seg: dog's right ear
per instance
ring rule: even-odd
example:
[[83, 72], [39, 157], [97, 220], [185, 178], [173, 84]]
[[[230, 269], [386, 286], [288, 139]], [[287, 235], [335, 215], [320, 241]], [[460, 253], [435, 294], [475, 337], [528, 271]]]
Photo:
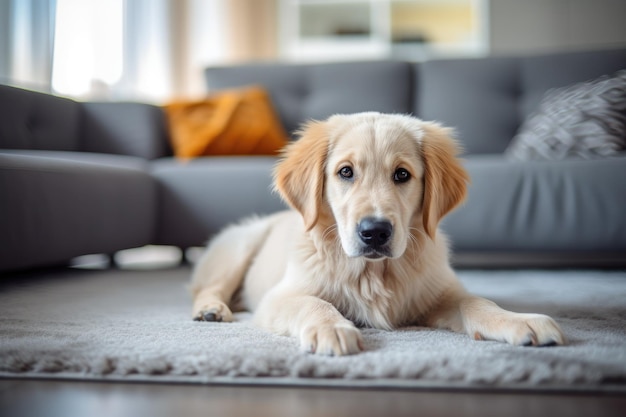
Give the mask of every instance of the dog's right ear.
[[324, 192], [324, 169], [328, 152], [329, 140], [325, 122], [311, 121], [305, 125], [299, 133], [300, 138], [284, 148], [281, 159], [274, 169], [274, 188], [290, 206], [299, 211], [303, 218], [306, 230], [310, 230], [317, 222]]

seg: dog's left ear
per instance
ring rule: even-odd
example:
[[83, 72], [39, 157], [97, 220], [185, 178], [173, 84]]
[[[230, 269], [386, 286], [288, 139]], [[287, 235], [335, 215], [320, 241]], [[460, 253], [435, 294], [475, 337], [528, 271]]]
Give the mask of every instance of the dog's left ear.
[[422, 137], [421, 148], [425, 171], [424, 176], [424, 193], [422, 211], [423, 224], [427, 234], [434, 240], [437, 227], [441, 219], [464, 200], [467, 193], [467, 184], [470, 179], [468, 174], [457, 157], [459, 150], [458, 145], [452, 137], [452, 130], [431, 122], [422, 122], [421, 127], [424, 133]]
[[283, 151], [282, 156], [274, 171], [274, 186], [281, 196], [290, 206], [299, 211], [303, 218], [306, 230], [310, 230], [317, 222], [324, 191], [324, 168], [328, 152], [329, 140], [325, 122], [311, 121], [299, 132], [300, 138], [286, 147]]

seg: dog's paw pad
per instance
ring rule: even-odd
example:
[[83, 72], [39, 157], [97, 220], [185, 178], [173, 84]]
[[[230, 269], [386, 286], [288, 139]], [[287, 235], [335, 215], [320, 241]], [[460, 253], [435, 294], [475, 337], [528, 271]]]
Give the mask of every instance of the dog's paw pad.
[[215, 311], [214, 310], [212, 311], [202, 311], [197, 314], [194, 318], [194, 321], [217, 322], [219, 322], [224, 321], [223, 320], [222, 316]]
[[225, 322], [232, 321], [232, 314], [229, 310], [216, 308], [210, 308], [201, 310], [194, 315], [193, 318], [194, 321], [209, 322]]

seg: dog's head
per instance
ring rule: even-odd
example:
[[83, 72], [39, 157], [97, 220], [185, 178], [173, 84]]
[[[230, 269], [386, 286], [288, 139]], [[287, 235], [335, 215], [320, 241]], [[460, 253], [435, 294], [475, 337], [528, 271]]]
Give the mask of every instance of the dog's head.
[[422, 233], [434, 240], [439, 220], [464, 199], [469, 177], [456, 157], [458, 150], [449, 130], [435, 123], [422, 121], [411, 116], [382, 114], [370, 112], [350, 115], [336, 115], [323, 122], [314, 121], [307, 124], [300, 133], [300, 139], [288, 146], [275, 170], [275, 187], [288, 204], [301, 213], [307, 230], [319, 227], [325, 232], [335, 226], [344, 251], [349, 258], [362, 256], [371, 260], [400, 257], [405, 251], [409, 240]]

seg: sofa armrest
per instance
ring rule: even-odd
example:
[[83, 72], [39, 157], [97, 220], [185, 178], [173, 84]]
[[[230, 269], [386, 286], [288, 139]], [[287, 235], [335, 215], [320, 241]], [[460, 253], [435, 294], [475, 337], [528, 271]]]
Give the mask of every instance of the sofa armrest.
[[165, 117], [162, 109], [156, 106], [141, 103], [121, 102], [87, 102], [81, 103], [82, 111], [81, 137], [78, 150], [85, 152], [119, 154], [140, 157], [147, 159], [154, 159], [172, 154], [167, 138], [167, 133]]
[[72, 100], [10, 86], [0, 84], [0, 149], [52, 150], [59, 151], [73, 151], [77, 150], [79, 138], [78, 129], [80, 114], [79, 104]]

